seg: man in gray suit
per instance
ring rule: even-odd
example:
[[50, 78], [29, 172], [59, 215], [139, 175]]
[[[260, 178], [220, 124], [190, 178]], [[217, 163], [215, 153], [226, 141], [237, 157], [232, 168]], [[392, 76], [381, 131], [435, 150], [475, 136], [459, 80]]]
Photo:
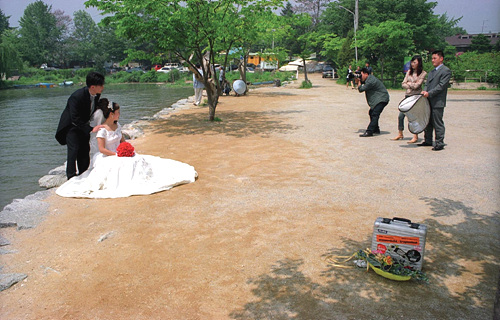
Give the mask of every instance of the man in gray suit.
[[433, 146], [433, 131], [435, 131], [435, 146], [431, 149], [434, 151], [439, 151], [444, 149], [444, 144], [445, 128], [443, 120], [444, 109], [446, 105], [447, 91], [451, 75], [451, 70], [443, 64], [444, 56], [443, 51], [434, 51], [432, 54], [432, 64], [436, 68], [429, 72], [425, 88], [422, 92], [423, 96], [429, 99], [431, 110], [430, 120], [425, 130], [425, 141], [417, 146]]

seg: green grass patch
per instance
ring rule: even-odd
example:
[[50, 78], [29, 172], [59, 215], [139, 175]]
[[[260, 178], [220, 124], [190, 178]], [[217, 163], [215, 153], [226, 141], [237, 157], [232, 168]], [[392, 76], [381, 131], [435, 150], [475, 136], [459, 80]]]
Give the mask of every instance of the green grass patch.
[[307, 89], [312, 88], [312, 82], [310, 81], [304, 81], [306, 80], [302, 81], [302, 82], [299, 88], [303, 89]]

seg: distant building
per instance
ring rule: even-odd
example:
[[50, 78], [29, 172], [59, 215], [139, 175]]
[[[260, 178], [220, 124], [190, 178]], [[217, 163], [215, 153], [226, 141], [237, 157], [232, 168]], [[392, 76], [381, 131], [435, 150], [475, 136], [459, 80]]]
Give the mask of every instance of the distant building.
[[247, 61], [248, 64], [253, 64], [262, 70], [270, 71], [278, 69], [279, 65], [277, 60], [274, 55], [275, 54], [269, 54], [265, 55], [257, 53], [249, 53]]
[[[446, 37], [445, 40], [448, 44], [455, 47], [458, 53], [459, 52], [466, 52], [470, 50], [471, 42], [474, 37], [480, 35], [478, 34], [471, 34], [463, 35], [459, 34], [450, 37]], [[490, 44], [493, 46], [498, 42], [499, 38], [499, 34], [497, 33], [487, 33], [483, 35], [490, 39]]]

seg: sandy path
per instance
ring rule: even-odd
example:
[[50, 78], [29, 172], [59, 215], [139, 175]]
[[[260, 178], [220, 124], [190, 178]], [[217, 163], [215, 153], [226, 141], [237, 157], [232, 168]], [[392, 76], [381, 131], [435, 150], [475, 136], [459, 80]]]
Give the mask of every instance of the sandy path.
[[[410, 134], [401, 142], [389, 141], [396, 134], [397, 120], [396, 106], [404, 91], [391, 91], [391, 102], [381, 117], [382, 135], [371, 138], [359, 138], [358, 134], [369, 123], [364, 95], [313, 74], [313, 90], [299, 90], [296, 84], [280, 88], [261, 88], [244, 97], [223, 97], [216, 113], [223, 122], [207, 123], [207, 108], [197, 108], [181, 111], [151, 127], [145, 138], [133, 141], [138, 152], [182, 161], [194, 165], [199, 175], [197, 182], [154, 195], [102, 200], [65, 199], [55, 196], [50, 197], [51, 213], [37, 228], [23, 231], [4, 230], [18, 253], [2, 256], [3, 272], [21, 272], [30, 275], [25, 281], [0, 294], [2, 319], [440, 319], [491, 319], [499, 268], [499, 161], [498, 126], [500, 122], [499, 95], [482, 92], [450, 92], [445, 117], [447, 147], [442, 153], [407, 145]], [[378, 216], [387, 217], [400, 216], [429, 225], [424, 268], [430, 278], [430, 285], [392, 282], [355, 268], [331, 268], [324, 258], [330, 254], [349, 254], [370, 245], [373, 223]]]

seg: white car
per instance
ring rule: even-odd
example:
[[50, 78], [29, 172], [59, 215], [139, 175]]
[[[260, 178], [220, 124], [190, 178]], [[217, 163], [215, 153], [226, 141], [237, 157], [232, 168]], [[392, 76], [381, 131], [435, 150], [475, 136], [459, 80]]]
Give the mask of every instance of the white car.
[[167, 73], [174, 69], [175, 69], [177, 68], [166, 66], [168, 67], [162, 67], [162, 68], [157, 70], [157, 72]]

